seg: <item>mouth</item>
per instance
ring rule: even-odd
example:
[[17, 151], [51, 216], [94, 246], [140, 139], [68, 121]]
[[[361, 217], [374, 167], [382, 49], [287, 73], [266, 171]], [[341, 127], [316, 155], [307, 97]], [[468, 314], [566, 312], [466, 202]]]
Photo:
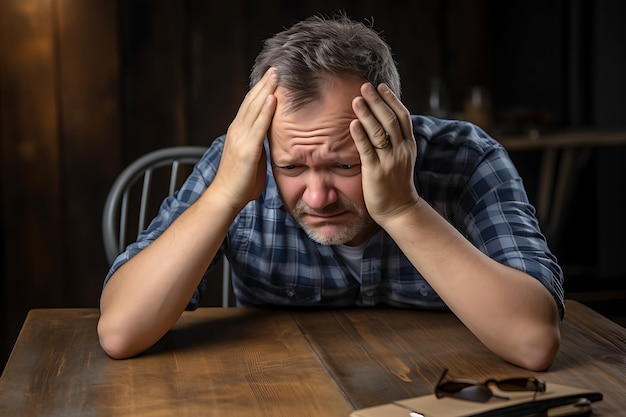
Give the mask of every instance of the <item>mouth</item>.
[[324, 223], [335, 222], [340, 220], [344, 217], [350, 216], [351, 212], [347, 211], [342, 212], [334, 213], [327, 214], [329, 213], [304, 213], [304, 217], [310, 220], [314, 223]]

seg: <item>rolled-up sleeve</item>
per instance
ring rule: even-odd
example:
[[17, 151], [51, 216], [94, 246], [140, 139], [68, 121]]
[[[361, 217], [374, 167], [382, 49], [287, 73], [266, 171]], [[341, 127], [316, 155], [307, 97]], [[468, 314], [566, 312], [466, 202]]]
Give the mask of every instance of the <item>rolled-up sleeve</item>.
[[534, 207], [529, 203], [521, 178], [505, 150], [497, 145], [483, 155], [469, 179], [468, 186], [460, 201], [459, 207], [467, 236], [478, 248], [496, 261], [522, 271], [539, 280], [553, 296], [557, 304], [562, 319], [564, 315], [564, 307], [563, 274], [555, 256], [551, 252], [545, 237], [540, 230]]
[[[148, 246], [154, 241], [189, 207], [201, 196], [215, 176], [223, 148], [223, 137], [216, 139], [201, 159], [197, 162], [189, 176], [178, 191], [163, 200], [157, 214], [145, 230], [138, 235], [137, 240], [129, 244], [122, 253], [118, 255], [112, 264], [103, 282], [103, 287], [107, 285], [108, 281], [119, 268]], [[206, 274], [187, 308], [192, 309], [196, 307], [202, 295], [201, 292], [204, 286]], [[214, 258], [209, 271], [215, 262]]]

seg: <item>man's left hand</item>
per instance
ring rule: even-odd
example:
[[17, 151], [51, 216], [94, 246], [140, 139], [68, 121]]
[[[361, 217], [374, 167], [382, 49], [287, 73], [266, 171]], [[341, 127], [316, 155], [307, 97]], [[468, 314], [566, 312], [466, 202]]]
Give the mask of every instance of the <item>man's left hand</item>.
[[353, 99], [352, 106], [357, 118], [350, 123], [350, 131], [360, 154], [362, 169], [363, 193], [368, 212], [376, 222], [382, 225], [386, 220], [390, 220], [404, 210], [415, 205], [419, 200], [413, 179], [413, 175], [417, 152], [417, 148], [413, 133], [410, 113], [386, 84], [380, 84], [376, 90], [371, 83], [366, 83], [361, 86], [361, 95]]

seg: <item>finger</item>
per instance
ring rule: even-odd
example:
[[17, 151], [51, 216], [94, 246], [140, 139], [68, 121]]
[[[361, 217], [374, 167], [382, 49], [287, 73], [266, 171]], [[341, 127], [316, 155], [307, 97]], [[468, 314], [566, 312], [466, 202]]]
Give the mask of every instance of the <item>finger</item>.
[[368, 104], [362, 96], [354, 97], [352, 104], [353, 110], [358, 119], [360, 128], [367, 139], [369, 143], [369, 147], [372, 148], [387, 141], [386, 133], [387, 133], [385, 129], [372, 112], [369, 107]]
[[258, 94], [253, 95], [251, 106], [255, 108], [248, 113], [251, 123], [251, 134], [264, 138], [266, 136], [275, 112], [277, 101], [274, 93], [278, 85], [278, 71], [274, 68], [269, 68], [264, 75], [260, 82], [261, 84]]
[[254, 120], [251, 129], [251, 134], [264, 137], [266, 136], [272, 121], [276, 109], [277, 101], [274, 95], [270, 93], [266, 98], [257, 116]]
[[361, 162], [365, 166], [374, 164], [379, 160], [374, 148], [367, 133], [364, 129], [359, 119], [354, 119], [350, 124], [350, 134], [354, 141], [360, 156]]
[[252, 87], [244, 99], [244, 103], [248, 103], [254, 101], [258, 95], [263, 94], [263, 90], [268, 88], [273, 89], [272, 84], [277, 81], [278, 72], [276, 68], [270, 67], [265, 73], [261, 79]]
[[366, 130], [371, 136], [373, 145], [384, 143], [385, 139], [385, 131], [389, 134], [392, 145], [396, 145], [403, 139], [403, 133], [397, 116], [391, 107], [385, 101], [371, 83], [366, 83], [361, 86], [362, 96], [368, 108], [369, 112], [363, 112], [359, 118], [363, 123]]
[[387, 85], [381, 82], [377, 89], [381, 97], [394, 113], [400, 126], [403, 138], [409, 138], [413, 136], [412, 123], [409, 110], [407, 109], [399, 99]]
[[242, 119], [242, 122], [248, 122], [249, 125], [252, 125], [266, 104], [267, 97], [275, 92], [278, 84], [278, 71], [274, 68], [269, 68], [261, 79], [246, 95], [241, 105], [237, 116]]
[[274, 93], [278, 84], [278, 71], [274, 68], [270, 68], [261, 79], [246, 95], [233, 121], [228, 128], [226, 145], [230, 148], [231, 145], [242, 150], [244, 150], [236, 144], [246, 141], [250, 138], [258, 146], [262, 146], [263, 140], [266, 136], [276, 108], [276, 100]]

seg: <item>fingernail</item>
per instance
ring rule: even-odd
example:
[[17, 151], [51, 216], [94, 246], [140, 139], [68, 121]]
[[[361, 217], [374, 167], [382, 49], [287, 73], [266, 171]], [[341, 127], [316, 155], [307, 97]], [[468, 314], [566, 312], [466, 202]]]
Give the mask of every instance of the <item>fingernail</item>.
[[270, 76], [273, 81], [277, 81], [279, 77], [279, 73], [277, 68], [276, 67], [272, 67], [271, 69], [270, 67]]

